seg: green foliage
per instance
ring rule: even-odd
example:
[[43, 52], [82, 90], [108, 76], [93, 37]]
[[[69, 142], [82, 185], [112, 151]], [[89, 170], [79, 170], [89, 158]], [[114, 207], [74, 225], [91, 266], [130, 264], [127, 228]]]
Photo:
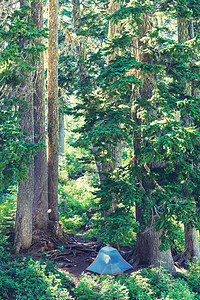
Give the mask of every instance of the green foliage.
[[38, 261], [35, 261], [31, 258], [24, 258], [23, 260], [19, 259], [13, 260], [8, 261], [10, 262], [1, 262], [0, 281], [0, 298], [5, 299], [13, 300], [17, 298], [20, 299], [62, 299], [72, 299], [69, 293], [69, 287], [72, 287], [72, 284], [69, 278], [47, 264], [47, 265]]
[[126, 212], [123, 207], [116, 209], [116, 212], [109, 215], [105, 217], [101, 217], [100, 215], [96, 214], [91, 218], [90, 223], [90, 228], [85, 235], [89, 237], [94, 237], [97, 239], [109, 244], [112, 243], [116, 243], [121, 246], [125, 246], [134, 247], [135, 245], [136, 236], [135, 232], [137, 232], [138, 228], [137, 223], [135, 223], [134, 213], [130, 211]]
[[84, 149], [81, 149], [68, 146], [65, 156], [66, 158], [66, 170], [68, 174], [70, 179], [74, 179], [84, 175], [84, 173], [89, 172], [94, 172], [94, 167], [91, 165], [93, 164], [87, 164], [87, 161], [84, 160], [84, 156], [85, 158], [88, 154], [88, 151]]
[[[166, 273], [163, 269], [153, 268], [143, 269], [134, 273], [130, 275], [125, 275], [123, 274], [116, 277], [108, 276], [98, 276], [85, 274], [80, 281], [75, 291], [76, 299], [82, 299], [82, 300], [95, 298], [100, 299], [105, 299], [114, 300], [118, 299], [145, 300], [161, 299], [165, 300], [170, 299], [199, 299], [200, 288], [198, 288], [194, 293], [191, 289], [190, 284], [187, 280], [188, 276], [184, 276], [175, 278], [171, 275]], [[197, 279], [198, 277], [198, 272], [199, 271], [195, 272], [195, 268], [193, 264], [193, 271]]]
[[[137, 231], [148, 225], [151, 217], [154, 221], [154, 226], [163, 232], [161, 250], [165, 250], [178, 241], [178, 248], [183, 250], [183, 232], [179, 224], [190, 221], [191, 225], [199, 229], [199, 215], [195, 212], [194, 208], [199, 198], [199, 185], [200, 179], [199, 166], [199, 146], [200, 136], [199, 132], [200, 106], [199, 97], [195, 95], [194, 90], [199, 88], [199, 44], [198, 25], [196, 21], [199, 17], [198, 9], [199, 1], [165, 1], [161, 3], [145, 1], [136, 1], [132, 4], [128, 1], [121, 3], [119, 9], [111, 13], [115, 7], [93, 8], [93, 2], [84, 3], [84, 8], [80, 7], [79, 13], [80, 19], [74, 26], [74, 31], [79, 35], [81, 42], [76, 49], [76, 54], [68, 52], [71, 66], [69, 83], [75, 77], [73, 89], [76, 94], [77, 102], [69, 112], [77, 119], [81, 117], [84, 121], [73, 131], [78, 137], [73, 146], [84, 149], [81, 154], [87, 160], [89, 155], [100, 167], [113, 166], [115, 162], [113, 151], [121, 142], [122, 148], [130, 149], [134, 147], [134, 151], [128, 151], [122, 166], [114, 171], [100, 174], [103, 179], [94, 194], [100, 199], [100, 212], [108, 211], [114, 201], [118, 206], [116, 213], [101, 219], [98, 211], [91, 221], [90, 228], [90, 233], [108, 242], [113, 240], [125, 245], [128, 237], [131, 242]], [[171, 21], [178, 16], [194, 22], [194, 38], [184, 43], [177, 43], [177, 29]], [[84, 167], [72, 155], [68, 153], [69, 176], [74, 178], [84, 172]], [[138, 225], [134, 220], [132, 208], [136, 205], [142, 208], [142, 216]], [[73, 225], [81, 224], [82, 220], [77, 212]], [[192, 122], [186, 127], [183, 121], [183, 117], [189, 118]], [[107, 30], [112, 27], [115, 33], [111, 37]], [[155, 26], [155, 20], [162, 21], [163, 26]], [[100, 33], [103, 27], [104, 33], [104, 39]], [[108, 27], [104, 26], [107, 21], [111, 22]], [[129, 220], [125, 225], [123, 219]], [[191, 86], [191, 94], [187, 91]]]
[[34, 61], [39, 61], [40, 53], [45, 50], [45, 46], [41, 44], [36, 45], [36, 38], [43, 36], [48, 37], [46, 30], [37, 30], [30, 17], [31, 8], [25, 5], [18, 9], [14, 10], [4, 21], [0, 26], [0, 36], [1, 42], [0, 51], [0, 80], [1, 84], [0, 101], [1, 114], [0, 119], [0, 191], [13, 182], [19, 181], [26, 177], [27, 167], [30, 163], [30, 157], [45, 145], [40, 144], [36, 145], [31, 144], [25, 141], [26, 133], [20, 129], [20, 122], [27, 107], [25, 101], [20, 96], [20, 85], [27, 81], [28, 74], [34, 70], [35, 70]]
[[15, 195], [10, 194], [0, 194], [0, 228], [1, 228], [0, 232], [3, 234], [5, 234], [11, 231], [13, 231], [14, 225], [15, 216], [16, 208], [16, 204]]
[[16, 258], [10, 253], [13, 253], [13, 249], [11, 237], [11, 233], [13, 229], [13, 225], [15, 209], [15, 203], [14, 196], [10, 195], [1, 195], [0, 202], [0, 225], [1, 229], [0, 234], [0, 299], [6, 300], [23, 299], [50, 299], [55, 299], [59, 300], [63, 299], [73, 299], [69, 292], [73, 285], [71, 279], [56, 269], [52, 263], [47, 262], [45, 263], [37, 261], [30, 257], [20, 257]]
[[[12, 225], [10, 221], [13, 217], [13, 210], [15, 206], [14, 196], [10, 196], [2, 195], [0, 205], [0, 225], [7, 229], [0, 233], [0, 299], [6, 300], [23, 299], [55, 299], [59, 300], [69, 299], [88, 300], [86, 299], [119, 300], [130, 299], [134, 300], [175, 299], [199, 299], [200, 293], [199, 279], [200, 273], [199, 262], [191, 263], [184, 275], [180, 273], [175, 278], [171, 275], [166, 273], [163, 269], [158, 269], [150, 268], [140, 270], [129, 275], [121, 274], [116, 277], [112, 276], [99, 276], [84, 274], [81, 279], [77, 287], [75, 288], [70, 278], [56, 269], [54, 265], [48, 261], [44, 262], [36, 261], [30, 257], [21, 257], [15, 258], [11, 255], [12, 247], [10, 241], [6, 238], [5, 233], [9, 231]], [[68, 208], [64, 201], [60, 207], [63, 214], [67, 214]], [[77, 211], [80, 205], [77, 204]]]
[[73, 234], [77, 233], [77, 230], [84, 228], [86, 224], [88, 224], [91, 217], [92, 211], [95, 211], [98, 207], [98, 200], [94, 198], [92, 191], [95, 190], [91, 186], [91, 176], [87, 173], [75, 180], [69, 180], [65, 181], [65, 186], [63, 183], [64, 173], [61, 172], [61, 176], [59, 182], [60, 182], [59, 187], [59, 205], [60, 219], [63, 223], [64, 226], [67, 231]]
[[190, 288], [184, 280], [180, 278], [174, 279], [172, 275], [166, 273], [163, 269], [153, 268], [150, 268], [146, 269], [142, 269], [140, 274], [148, 280], [148, 284], [152, 287], [152, 293], [151, 295], [152, 299], [175, 299], [181, 297], [179, 298], [186, 299], [195, 299], [195, 295], [190, 289]]
[[187, 272], [187, 274], [185, 278], [186, 281], [191, 288], [193, 292], [197, 293], [199, 295], [197, 299], [200, 299], [200, 280], [199, 282], [200, 274], [200, 261], [198, 260], [191, 263], [189, 263], [189, 268]]
[[121, 284], [120, 286], [116, 280], [115, 282], [114, 277], [106, 276], [91, 276], [86, 274], [82, 278], [76, 290], [75, 291], [76, 299], [79, 300], [91, 299], [113, 300], [117, 299], [120, 300], [125, 300], [129, 299], [128, 294], [128, 290], [125, 286]]

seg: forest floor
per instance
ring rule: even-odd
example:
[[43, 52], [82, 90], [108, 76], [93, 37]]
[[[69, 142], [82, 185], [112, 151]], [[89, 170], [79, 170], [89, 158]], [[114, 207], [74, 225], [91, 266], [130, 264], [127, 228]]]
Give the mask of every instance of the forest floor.
[[[91, 240], [86, 240], [83, 238], [84, 232], [73, 235], [66, 235], [62, 240], [55, 238], [49, 231], [45, 232], [41, 230], [35, 230], [33, 234], [33, 239], [32, 246], [26, 251], [19, 252], [21, 256], [32, 256], [33, 258], [41, 260], [45, 262], [47, 260], [52, 262], [57, 266], [60, 271], [71, 277], [76, 287], [78, 284], [82, 273], [86, 272], [87, 267], [94, 261], [101, 246], [101, 242], [95, 242]], [[175, 262], [175, 268], [177, 272], [184, 272], [184, 268], [179, 264]], [[136, 267], [125, 272], [126, 273], [130, 274], [145, 266]], [[123, 257], [123, 252], [126, 256], [126, 249], [119, 249], [123, 251], [121, 253]]]
[[[33, 234], [33, 239], [32, 246], [26, 251], [21, 251], [19, 255], [26, 256], [32, 256], [33, 258], [42, 260], [44, 262], [48, 260], [53, 262], [58, 267], [60, 271], [64, 272], [66, 275], [70, 276], [76, 287], [80, 279], [82, 273], [87, 272], [86, 269], [95, 259], [100, 248], [102, 242], [95, 242], [91, 240], [86, 240], [82, 237], [84, 233], [79, 233], [74, 236], [65, 236], [63, 240], [58, 239], [51, 235], [50, 232], [45, 232], [41, 230], [35, 230]], [[136, 267], [125, 272], [129, 274], [136, 271]]]

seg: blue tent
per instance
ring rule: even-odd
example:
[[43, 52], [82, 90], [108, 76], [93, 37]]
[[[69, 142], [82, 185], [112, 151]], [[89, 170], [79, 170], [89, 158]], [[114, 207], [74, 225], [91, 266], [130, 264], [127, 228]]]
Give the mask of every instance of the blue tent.
[[95, 260], [86, 270], [94, 272], [100, 274], [111, 274], [116, 275], [122, 273], [127, 270], [132, 268], [132, 266], [126, 262], [115, 248], [108, 246], [101, 248]]

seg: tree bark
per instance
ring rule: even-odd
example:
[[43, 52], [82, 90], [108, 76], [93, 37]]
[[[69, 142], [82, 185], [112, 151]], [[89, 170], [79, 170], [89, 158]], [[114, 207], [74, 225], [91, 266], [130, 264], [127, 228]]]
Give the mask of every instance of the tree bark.
[[185, 224], [184, 226], [185, 238], [185, 250], [189, 257], [193, 257], [200, 258], [199, 242], [198, 237], [198, 233], [196, 229], [190, 225]]
[[50, 35], [48, 47], [48, 187], [49, 215], [49, 219], [52, 221], [58, 221], [59, 217], [58, 212], [58, 156], [59, 152], [58, 131], [59, 118], [58, 111], [58, 0], [49, 0], [49, 23]]
[[[15, 233], [14, 244], [17, 254], [21, 249], [27, 249], [30, 247], [32, 240], [32, 207], [33, 203], [34, 183], [34, 167], [31, 163], [27, 176], [28, 180], [23, 180], [18, 184], [17, 199], [16, 219], [15, 224]], [[23, 92], [21, 96], [27, 101], [28, 107], [24, 114], [24, 118], [21, 122], [21, 126], [23, 130], [24, 130], [28, 133], [26, 137], [26, 141], [30, 143], [34, 143], [34, 127], [33, 110], [32, 81], [32, 77], [24, 88], [22, 88]], [[33, 163], [33, 157], [32, 160]]]
[[[18, 182], [17, 199], [16, 217], [15, 224], [15, 232], [14, 245], [17, 253], [19, 253], [20, 249], [27, 249], [30, 247], [32, 240], [32, 210], [34, 190], [34, 175], [33, 156], [31, 159], [30, 165], [27, 176], [27, 180], [24, 180], [19, 183]], [[28, 134], [25, 138], [27, 143], [34, 143], [34, 128], [33, 105], [33, 81], [32, 74], [30, 74], [28, 79], [26, 85], [21, 85], [19, 90], [21, 98], [27, 102], [28, 108], [25, 112], [21, 124], [22, 129]], [[24, 5], [24, 0], [20, 0], [20, 6]]]
[[65, 117], [64, 113], [60, 112], [59, 115], [59, 155], [64, 155], [65, 141], [64, 143], [65, 133], [65, 126], [64, 122], [65, 120], [64, 116]]
[[158, 246], [162, 245], [160, 241], [161, 231], [156, 231], [155, 227], [151, 227], [139, 233], [138, 232], [137, 239], [136, 247], [138, 250], [137, 255], [137, 259], [139, 259], [139, 264], [142, 265], [154, 265], [152, 266], [157, 267], [161, 266], [168, 270], [173, 272], [174, 270], [174, 262], [171, 253], [171, 248], [166, 251], [160, 251]]
[[[38, 153], [34, 158], [34, 188], [33, 211], [33, 223], [36, 228], [46, 229], [48, 224], [48, 188], [47, 179], [48, 181], [47, 172], [47, 160], [46, 147], [41, 149]], [[40, 61], [35, 63], [37, 70], [35, 71], [34, 84], [35, 89], [34, 90], [34, 141], [35, 143], [42, 142], [46, 145], [45, 124], [45, 89], [44, 66], [44, 54], [43, 51], [40, 55]], [[42, 0], [34, 1], [31, 4], [34, 9], [32, 12], [32, 16], [34, 24], [36, 25], [37, 29], [42, 30], [43, 28], [43, 5]], [[44, 41], [40, 38], [37, 43], [41, 43]]]

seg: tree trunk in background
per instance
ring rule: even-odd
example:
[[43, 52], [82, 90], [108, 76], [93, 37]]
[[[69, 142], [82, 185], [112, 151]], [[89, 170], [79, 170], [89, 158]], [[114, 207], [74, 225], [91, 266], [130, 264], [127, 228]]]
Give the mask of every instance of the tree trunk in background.
[[59, 115], [59, 155], [64, 155], [65, 145], [64, 139], [65, 135], [65, 122], [64, 124], [65, 118], [63, 117], [65, 117], [64, 113], [60, 112]]
[[190, 225], [185, 224], [184, 226], [185, 238], [185, 250], [189, 257], [193, 257], [200, 258], [199, 242], [198, 237], [198, 233], [196, 229]]
[[[28, 179], [22, 181], [18, 184], [17, 199], [16, 219], [15, 224], [15, 235], [14, 244], [17, 254], [20, 249], [27, 249], [30, 247], [32, 240], [32, 211], [34, 188], [34, 166], [35, 165], [31, 164], [27, 175]], [[28, 109], [24, 112], [24, 118], [21, 122], [22, 129], [26, 131], [28, 134], [26, 137], [26, 141], [30, 143], [34, 143], [34, 130], [33, 107], [33, 97], [32, 92], [33, 88], [32, 83], [32, 78], [29, 78], [27, 85], [23, 88], [23, 92], [21, 93], [21, 97], [25, 99], [28, 105]], [[33, 163], [33, 157], [32, 160]]]
[[[87, 76], [87, 71], [88, 73], [85, 63], [85, 38], [80, 36], [79, 35], [76, 41], [76, 47], [78, 55], [78, 68], [79, 72], [80, 84], [81, 86], [84, 85], [85, 80]], [[73, 8], [73, 20], [75, 33], [77, 34], [77, 33], [80, 28], [80, 19], [81, 15], [80, 6], [80, 1], [78, 0], [72, 0]], [[85, 93], [84, 97], [87, 93], [87, 92], [85, 89]]]
[[[113, 171], [117, 168], [121, 166], [122, 160], [121, 155], [122, 157], [122, 150], [121, 141], [117, 141], [117, 145], [111, 145], [113, 144], [108, 145], [111, 153], [111, 157], [109, 162], [108, 163], [100, 164], [100, 168], [99, 169], [100, 171], [99, 176], [101, 184], [103, 184], [105, 177], [104, 173], [113, 173]], [[112, 39], [115, 35], [121, 32], [121, 25], [116, 23], [111, 20], [109, 20], [108, 29], [108, 39]], [[120, 9], [120, 0], [115, 1], [111, 0], [109, 4], [108, 11], [109, 14], [112, 14]], [[102, 214], [103, 217], [108, 215], [111, 213], [115, 212], [115, 205], [114, 201], [115, 201], [114, 197], [113, 197], [110, 208], [106, 211], [103, 211]], [[108, 57], [108, 63], [116, 57], [119, 53], [118, 49], [115, 49], [114, 53]]]
[[[198, 233], [196, 229], [189, 224], [184, 224], [185, 240], [185, 250], [189, 257], [195, 257], [200, 258], [200, 252], [198, 238]], [[194, 37], [193, 34], [193, 30], [190, 30], [191, 26], [191, 22], [187, 19], [180, 16], [179, 15], [177, 19], [178, 29], [178, 41], [179, 43], [183, 43], [189, 40]], [[183, 126], [188, 127], [192, 126], [192, 121], [188, 115], [182, 111], [181, 112], [181, 119], [183, 123]], [[192, 87], [193, 86], [189, 85], [186, 81], [185, 86], [187, 90], [187, 93], [191, 95], [192, 91]], [[195, 206], [194, 209], [196, 209]]]
[[49, 0], [49, 22], [50, 36], [48, 46], [48, 194], [49, 208], [50, 212], [49, 215], [49, 219], [56, 222], [59, 218], [58, 211], [58, 158], [59, 150], [58, 135], [59, 125], [58, 102], [58, 0]]
[[[33, 211], [33, 225], [38, 228], [46, 229], [48, 224], [48, 188], [47, 179], [48, 181], [47, 172], [47, 160], [46, 147], [41, 149], [38, 153], [34, 158], [34, 188]], [[35, 72], [34, 85], [34, 93], [33, 97], [34, 105], [34, 143], [42, 142], [46, 145], [45, 124], [45, 89], [44, 66], [44, 55], [43, 51], [40, 55], [40, 62], [36, 62], [35, 64], [37, 68]], [[42, 0], [34, 1], [31, 4], [34, 9], [32, 13], [33, 22], [39, 30], [43, 29], [43, 5]], [[38, 43], [43, 43], [42, 38], [38, 39]]]
[[[160, 238], [162, 232], [157, 230], [153, 226], [154, 223], [152, 213], [148, 223], [149, 225], [145, 226], [137, 235], [136, 244], [136, 263], [138, 264], [145, 265], [162, 266], [170, 271], [174, 272], [174, 264], [170, 248], [168, 251], [160, 251], [159, 246], [161, 245]], [[146, 99], [151, 99], [154, 87], [154, 75], [150, 74], [145, 75], [143, 74], [138, 74], [143, 81], [143, 85], [139, 88], [135, 87], [134, 96], [136, 98], [140, 97]], [[135, 55], [137, 60], [145, 63], [151, 64], [151, 58], [148, 53], [144, 53], [142, 42], [139, 40], [135, 41], [136, 45]], [[143, 17], [143, 25], [139, 29], [141, 33], [141, 37], [145, 36], [147, 31], [151, 29], [152, 25], [149, 15], [145, 14]], [[142, 147], [143, 140], [139, 132], [134, 137], [134, 154], [138, 148], [138, 147]], [[142, 216], [143, 206], [136, 205], [136, 221], [140, 221]], [[137, 125], [141, 125], [141, 121], [137, 115], [137, 107], [135, 107], [133, 102], [133, 117]], [[155, 183], [145, 183], [145, 178], [143, 183], [141, 181], [141, 188], [145, 189], [146, 187], [150, 189], [155, 187]], [[135, 157], [135, 164], [137, 164], [137, 157]]]

